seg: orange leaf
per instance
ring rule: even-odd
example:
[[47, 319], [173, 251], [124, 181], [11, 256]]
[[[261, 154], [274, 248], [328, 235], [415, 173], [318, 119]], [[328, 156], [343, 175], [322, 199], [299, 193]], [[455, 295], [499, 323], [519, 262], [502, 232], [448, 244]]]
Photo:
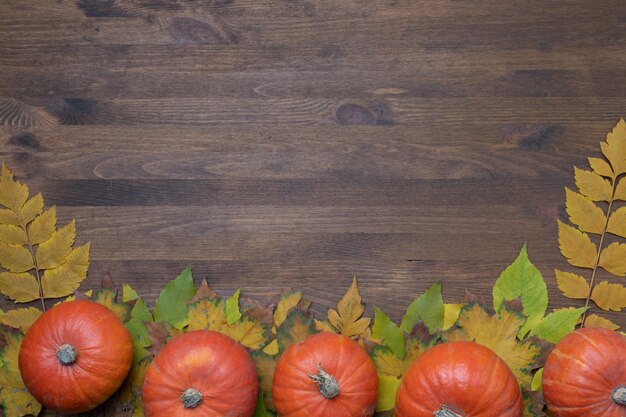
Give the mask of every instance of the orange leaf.
[[588, 235], [571, 226], [565, 224], [557, 219], [559, 238], [559, 244], [562, 254], [567, 258], [569, 263], [575, 266], [593, 269], [597, 254], [597, 247], [591, 240]]
[[576, 167], [574, 167], [576, 184], [582, 194], [594, 201], [610, 201], [612, 194], [612, 187], [610, 182], [601, 176], [592, 171], [583, 170]]
[[330, 324], [342, 334], [349, 337], [361, 335], [366, 332], [372, 319], [360, 317], [364, 314], [364, 306], [358, 289], [356, 277], [354, 277], [351, 286], [344, 296], [339, 302], [337, 306], [337, 310], [329, 309], [327, 315]]
[[612, 131], [608, 133], [606, 141], [600, 143], [601, 149], [603, 154], [610, 162], [614, 172], [617, 176], [625, 172], [626, 172], [626, 123], [622, 117], [615, 126]]
[[626, 307], [626, 287], [620, 284], [611, 284], [606, 281], [602, 281], [595, 286], [592, 293], [591, 298], [598, 306], [604, 310], [621, 311], [621, 309]]
[[590, 289], [589, 285], [585, 279], [577, 274], [555, 270], [558, 287], [563, 292], [566, 297], [576, 299], [585, 299], [589, 294]]
[[587, 232], [598, 234], [602, 234], [605, 223], [605, 217], [603, 212], [599, 207], [594, 204], [592, 200], [580, 194], [573, 191], [566, 187], [566, 209], [571, 222], [579, 226], [580, 230]]
[[622, 276], [626, 275], [626, 244], [622, 244], [614, 242], [602, 250], [599, 262], [600, 266], [609, 272], [617, 276]]
[[611, 330], [617, 330], [621, 327], [605, 318], [594, 314], [587, 316], [585, 323], [585, 327], [596, 327], [605, 328]]

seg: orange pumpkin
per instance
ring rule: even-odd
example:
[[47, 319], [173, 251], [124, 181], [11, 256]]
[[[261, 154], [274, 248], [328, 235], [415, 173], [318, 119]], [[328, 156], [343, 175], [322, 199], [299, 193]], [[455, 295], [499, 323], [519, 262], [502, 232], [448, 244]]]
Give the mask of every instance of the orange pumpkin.
[[411, 365], [405, 374], [397, 393], [395, 413], [397, 417], [462, 417], [466, 416], [477, 417], [521, 417], [523, 413], [522, 397], [517, 380], [504, 361], [488, 348], [473, 342], [461, 341], [441, 344], [426, 351]]
[[275, 407], [280, 417], [315, 417], [319, 416], [346, 417], [369, 417], [374, 413], [378, 394], [378, 378], [374, 364], [364, 349], [352, 340], [344, 336], [326, 332], [313, 335], [301, 342], [290, 346], [278, 360], [273, 379], [272, 395]]
[[176, 337], [165, 346], [147, 369], [144, 379], [142, 397], [144, 410], [146, 417], [187, 417], [191, 416], [214, 417], [249, 417], [253, 415], [258, 394], [258, 377], [250, 355], [241, 345], [226, 335], [213, 331], [198, 330]]
[[542, 380], [544, 398], [549, 409], [555, 417], [626, 417], [626, 338], [615, 332], [606, 329], [594, 328], [583, 328], [569, 334], [557, 344], [546, 360]]
[[60, 304], [43, 313], [29, 330], [23, 340], [20, 349], [18, 363], [23, 380], [30, 393], [46, 408], [65, 414], [73, 414], [91, 410], [109, 398], [121, 385], [130, 369], [133, 357], [133, 347], [130, 334], [111, 310], [96, 302], [84, 300], [77, 300]]

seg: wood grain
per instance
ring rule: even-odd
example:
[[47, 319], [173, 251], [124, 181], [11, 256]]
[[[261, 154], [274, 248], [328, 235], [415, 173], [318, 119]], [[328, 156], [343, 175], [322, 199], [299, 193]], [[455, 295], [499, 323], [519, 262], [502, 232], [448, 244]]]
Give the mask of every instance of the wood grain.
[[[553, 268], [569, 268], [557, 249], [556, 219], [564, 219], [564, 186], [573, 186], [573, 164], [584, 168], [587, 156], [599, 155], [598, 143], [626, 110], [626, 11], [621, 0], [528, 2], [427, 0], [271, 0], [66, 0], [0, 1], [0, 156], [34, 192], [42, 191], [48, 205], [56, 205], [61, 223], [77, 218], [79, 242], [92, 241], [92, 263], [85, 289], [94, 288], [108, 271], [118, 283], [128, 282], [139, 288], [149, 303], [153, 303], [161, 286], [187, 265], [192, 265], [198, 282], [204, 275], [219, 293], [231, 293], [237, 287], [266, 299], [285, 288], [303, 287], [319, 312], [335, 303], [357, 273], [364, 299], [398, 320], [412, 298], [441, 279], [446, 300], [461, 301], [467, 289], [490, 300], [493, 280], [516, 256], [524, 241], [549, 285], [551, 308], [574, 305], [556, 289]], [[606, 316], [624, 326], [626, 319], [621, 312]]]

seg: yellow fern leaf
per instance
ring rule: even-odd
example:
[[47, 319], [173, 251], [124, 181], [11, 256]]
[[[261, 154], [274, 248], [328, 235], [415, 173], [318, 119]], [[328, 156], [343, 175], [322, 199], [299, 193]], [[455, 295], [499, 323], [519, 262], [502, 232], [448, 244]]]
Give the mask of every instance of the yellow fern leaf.
[[42, 311], [33, 307], [21, 308], [8, 311], [4, 313], [0, 314], [0, 323], [13, 328], [18, 328], [25, 334], [32, 325], [42, 313]]
[[558, 288], [563, 292], [566, 297], [576, 299], [584, 299], [588, 297], [590, 290], [589, 285], [585, 279], [577, 274], [555, 270]]
[[89, 258], [90, 242], [80, 247], [73, 249], [62, 265], [53, 269], [46, 270], [42, 277], [42, 285], [45, 298], [56, 298], [65, 296], [71, 294], [79, 287], [81, 283], [86, 277], [89, 264]]
[[36, 278], [28, 273], [0, 272], [0, 291], [8, 297], [18, 303], [29, 302], [39, 298], [39, 287]]
[[74, 220], [64, 227], [54, 232], [50, 238], [39, 245], [36, 255], [37, 263], [38, 267], [42, 269], [49, 269], [56, 268], [64, 263], [67, 256], [71, 253], [73, 244], [75, 239], [75, 222]]
[[612, 274], [618, 276], [626, 276], [626, 244], [622, 244], [617, 242], [614, 242], [602, 250], [599, 261], [599, 266], [600, 266]]
[[575, 175], [575, 182], [581, 193], [587, 197], [594, 201], [610, 201], [612, 194], [612, 187], [610, 182], [601, 176], [592, 171], [583, 170], [576, 167], [574, 167]]
[[17, 214], [21, 212], [22, 208], [28, 197], [29, 192], [27, 186], [18, 181], [15, 181], [12, 174], [4, 163], [2, 165], [2, 171], [0, 181], [2, 185], [0, 188], [0, 204], [8, 208]]
[[0, 242], [9, 244], [14, 245], [22, 245], [27, 244], [28, 238], [24, 230], [20, 226], [12, 225], [0, 224]]
[[589, 157], [588, 159], [590, 166], [594, 172], [601, 176], [612, 178], [614, 178], [615, 175], [611, 167], [604, 159], [592, 157]]
[[597, 254], [597, 247], [591, 240], [588, 235], [571, 226], [565, 224], [557, 219], [558, 226], [559, 242], [560, 249], [563, 255], [567, 258], [569, 263], [575, 266], [593, 269]]
[[25, 225], [31, 222], [38, 215], [42, 212], [44, 203], [41, 193], [39, 193], [28, 200], [24, 205], [22, 209], [21, 218], [21, 224]]
[[602, 234], [605, 223], [605, 219], [603, 211], [597, 206], [593, 202], [592, 200], [580, 194], [573, 191], [566, 187], [566, 209], [571, 222], [579, 226], [580, 230], [591, 233]]
[[55, 231], [57, 219], [56, 214], [56, 208], [52, 207], [44, 212], [33, 220], [28, 229], [28, 233], [31, 244], [39, 244], [49, 239], [54, 232]]
[[34, 268], [34, 265], [31, 252], [22, 246], [6, 244], [0, 244], [0, 265], [11, 272], [19, 273], [28, 271]]
[[611, 330], [619, 330], [620, 326], [603, 317], [599, 316], [595, 314], [592, 314], [586, 317], [585, 323], [585, 327], [596, 327], [605, 328]]
[[604, 310], [621, 311], [621, 309], [626, 307], [626, 287], [620, 284], [611, 284], [606, 281], [603, 281], [594, 286], [591, 298], [598, 306]]
[[612, 131], [607, 134], [606, 141], [600, 144], [602, 152], [609, 161], [616, 176], [626, 172], [626, 123], [622, 117]]
[[614, 197], [617, 201], [618, 200], [626, 201], [626, 176], [625, 178], [621, 178], [617, 184], [615, 191]]
[[611, 214], [608, 223], [607, 228], [607, 232], [626, 238], [626, 207], [620, 207]]
[[20, 219], [19, 219], [17, 214], [11, 210], [7, 209], [0, 209], [0, 224], [11, 225], [20, 225]]

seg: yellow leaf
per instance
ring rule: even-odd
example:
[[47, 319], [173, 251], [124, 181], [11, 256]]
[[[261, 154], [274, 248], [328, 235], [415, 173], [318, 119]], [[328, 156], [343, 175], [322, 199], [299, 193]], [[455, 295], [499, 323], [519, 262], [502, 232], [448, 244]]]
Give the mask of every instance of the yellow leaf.
[[273, 314], [273, 332], [275, 333], [277, 327], [283, 323], [291, 309], [296, 307], [300, 301], [302, 299], [303, 295], [301, 291], [293, 291], [286, 294], [281, 297], [275, 310]]
[[621, 207], [616, 210], [610, 215], [608, 224], [607, 231], [618, 236], [625, 237], [626, 239], [626, 207]]
[[611, 132], [608, 133], [606, 141], [600, 143], [602, 152], [609, 161], [616, 176], [626, 172], [626, 123], [623, 118], [621, 118]]
[[626, 275], [626, 244], [622, 244], [614, 242], [602, 250], [600, 257], [599, 264], [600, 266], [609, 272], [617, 276], [622, 276]]
[[463, 309], [457, 323], [458, 328], [453, 328], [444, 337], [446, 341], [470, 340], [488, 347], [504, 360], [523, 386], [530, 384], [532, 378], [531, 371], [538, 365], [541, 349], [532, 343], [531, 339], [518, 340], [517, 335], [521, 326], [525, 323], [525, 318], [504, 308], [497, 315], [489, 316], [480, 305], [474, 304]]
[[55, 231], [57, 219], [56, 214], [56, 208], [52, 207], [44, 212], [33, 220], [28, 229], [28, 232], [31, 245], [39, 244], [49, 239], [54, 232]]
[[28, 391], [24, 384], [19, 371], [18, 364], [18, 358], [19, 350], [23, 336], [12, 332], [2, 332], [7, 344], [0, 354], [2, 361], [2, 366], [0, 369], [0, 403], [2, 403], [4, 410], [4, 415], [14, 417], [18, 417], [26, 415], [38, 415], [41, 410], [41, 406]]
[[29, 273], [0, 272], [0, 291], [8, 297], [18, 303], [29, 302], [39, 298], [39, 288], [36, 278]]
[[72, 250], [72, 246], [74, 242], [76, 230], [75, 225], [75, 221], [74, 220], [64, 227], [54, 232], [50, 238], [39, 245], [36, 255], [37, 264], [40, 269], [50, 269], [55, 268], [63, 264], [66, 258]]
[[262, 353], [263, 352], [268, 355], [273, 356], [277, 354], [278, 354], [279, 350], [278, 340], [277, 339], [273, 339], [269, 344], [262, 349]]
[[13, 225], [20, 225], [20, 221], [17, 215], [12, 210], [6, 209], [0, 209], [0, 224]]
[[18, 226], [12, 225], [8, 225], [0, 224], [0, 242], [8, 244], [17, 245], [23, 245], [27, 243], [28, 239], [26, 234], [22, 228]]
[[189, 306], [188, 312], [189, 328], [190, 331], [195, 330], [207, 329], [211, 330], [220, 331], [226, 327], [227, 323], [226, 319], [224, 301], [220, 299], [203, 299]]
[[20, 308], [8, 311], [4, 313], [0, 314], [0, 323], [13, 328], [18, 328], [25, 334], [32, 325], [42, 313], [42, 311], [33, 307], [27, 308]]
[[0, 244], [0, 265], [12, 272], [19, 273], [28, 271], [34, 268], [33, 258], [31, 252], [27, 249], [25, 247], [7, 244]]
[[22, 209], [21, 220], [22, 224], [25, 225], [31, 222], [38, 215], [42, 212], [44, 203], [41, 193], [38, 194], [26, 201]]
[[358, 289], [356, 277], [354, 277], [351, 286], [344, 296], [339, 302], [337, 306], [337, 310], [329, 309], [327, 315], [329, 321], [338, 332], [346, 336], [351, 337], [361, 335], [368, 329], [371, 322], [371, 318], [361, 318], [364, 312], [364, 306]]
[[559, 245], [562, 254], [568, 259], [569, 263], [575, 266], [593, 269], [597, 254], [597, 247], [591, 240], [588, 235], [571, 226], [565, 224], [558, 220]]
[[576, 167], [574, 167], [576, 184], [582, 194], [594, 201], [610, 201], [612, 196], [612, 187], [610, 182], [601, 176], [592, 171], [583, 170]]
[[261, 349], [267, 342], [267, 337], [268, 329], [259, 322], [248, 317], [244, 316], [242, 319], [232, 324], [227, 324], [221, 331], [246, 347], [253, 349]]
[[27, 186], [16, 180], [14, 180], [13, 175], [4, 163], [2, 163], [2, 172], [0, 180], [0, 204], [10, 209], [16, 213], [20, 213], [24, 204], [28, 197], [29, 192]]
[[322, 332], [322, 331], [333, 332], [335, 331], [331, 324], [326, 320], [321, 321], [316, 319], [314, 321], [314, 326], [317, 331]]
[[545, 368], [541, 367], [534, 375], [531, 384], [531, 391], [540, 391], [542, 388], [542, 381], [543, 369]]
[[621, 309], [626, 307], [626, 287], [620, 284], [611, 284], [606, 281], [600, 281], [593, 289], [591, 299], [603, 310], [621, 311]]
[[42, 285], [45, 298], [57, 298], [72, 294], [86, 277], [89, 264], [89, 260], [90, 242], [77, 248], [73, 249], [62, 265], [56, 268], [45, 270], [42, 277]]
[[287, 318], [277, 330], [277, 338], [280, 351], [284, 352], [288, 347], [305, 339], [309, 336], [315, 333], [312, 316], [299, 309], [295, 309], [290, 312]]
[[585, 327], [596, 327], [605, 328], [611, 330], [617, 330], [621, 327], [605, 318], [594, 314], [592, 314], [586, 317], [585, 323]]
[[598, 234], [602, 234], [605, 223], [605, 217], [603, 211], [588, 198], [571, 190], [566, 187], [566, 209], [571, 222], [579, 226], [580, 230], [587, 232]]
[[563, 292], [566, 297], [576, 299], [586, 299], [590, 291], [589, 285], [585, 279], [577, 274], [555, 270], [558, 288]]
[[121, 303], [117, 302], [117, 292], [109, 288], [105, 288], [98, 291], [93, 301], [94, 301], [108, 308], [117, 315], [121, 322], [125, 322], [129, 319], [130, 315], [131, 308], [129, 304]]
[[263, 395], [266, 407], [273, 410], [274, 406], [272, 396], [272, 383], [277, 361], [275, 357], [258, 351], [251, 351], [251, 357], [253, 361], [259, 377], [259, 388]]
[[452, 327], [458, 319], [461, 310], [466, 304], [449, 304], [445, 303], [444, 306], [444, 320], [442, 330], [446, 330]]
[[611, 167], [604, 159], [592, 157], [589, 157], [588, 159], [590, 166], [594, 172], [601, 176], [606, 177], [613, 178], [614, 174]]
[[616, 187], [614, 198], [619, 200], [626, 201], [626, 177], [621, 179], [620, 179]]
[[390, 376], [401, 377], [406, 369], [406, 363], [404, 359], [398, 358], [387, 346], [379, 345], [374, 347], [371, 353], [371, 356], [378, 372]]

